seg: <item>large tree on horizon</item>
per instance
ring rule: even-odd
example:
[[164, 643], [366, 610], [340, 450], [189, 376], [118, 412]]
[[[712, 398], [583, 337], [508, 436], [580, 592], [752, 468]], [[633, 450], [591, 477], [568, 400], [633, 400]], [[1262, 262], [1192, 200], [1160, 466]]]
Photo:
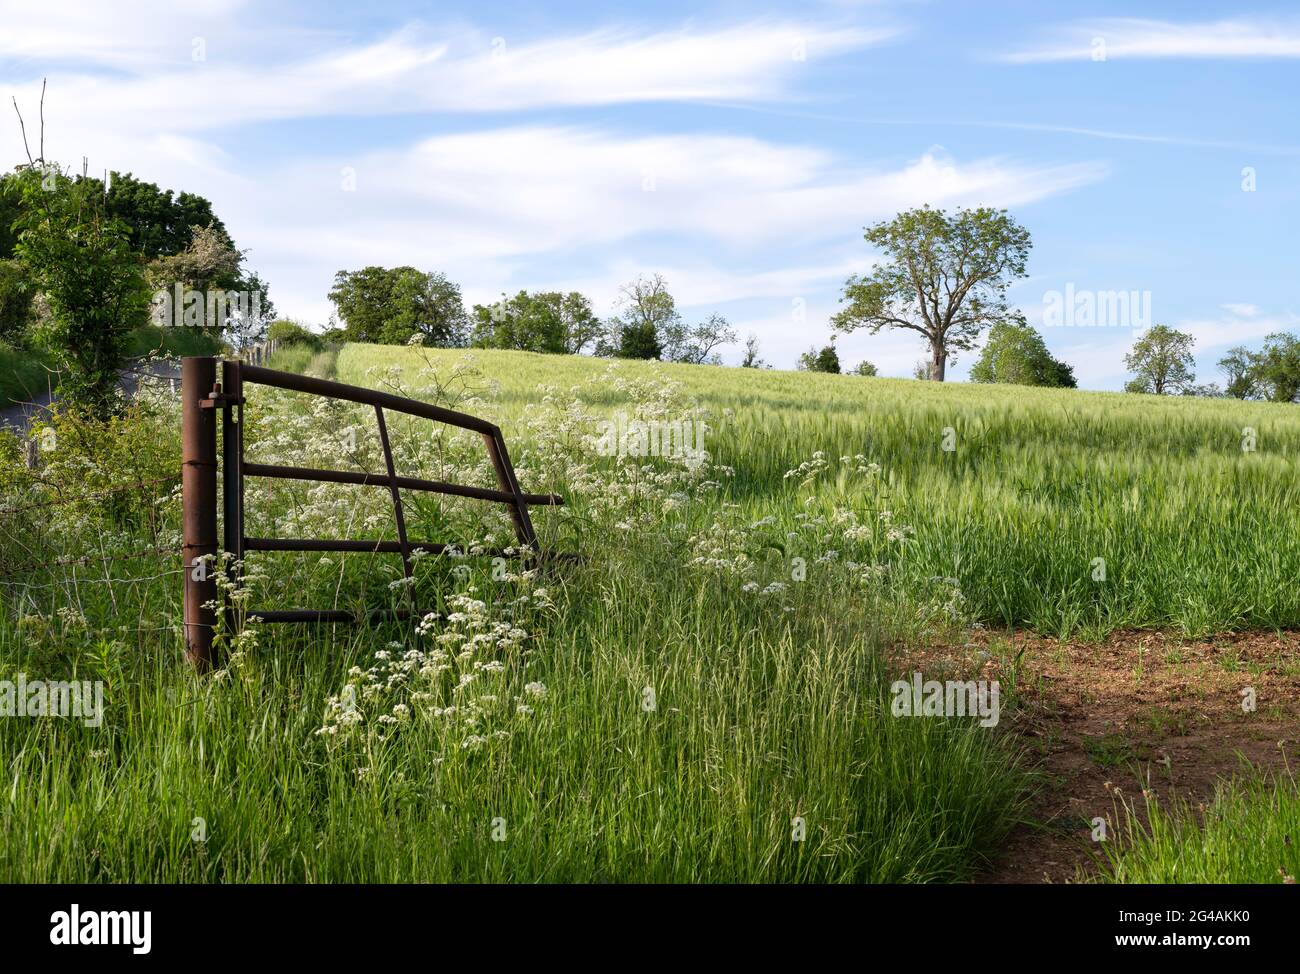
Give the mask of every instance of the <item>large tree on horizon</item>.
[[1125, 358], [1126, 367], [1137, 374], [1126, 386], [1126, 391], [1160, 395], [1173, 393], [1179, 394], [1195, 385], [1195, 366], [1192, 350], [1195, 341], [1190, 334], [1178, 331], [1165, 325], [1157, 324], [1139, 338]]
[[1026, 276], [1026, 263], [1031, 244], [1029, 233], [1004, 210], [988, 208], [960, 209], [951, 215], [925, 205], [864, 229], [865, 240], [884, 253], [884, 259], [866, 275], [849, 277], [841, 299], [848, 305], [832, 318], [833, 327], [846, 333], [865, 326], [873, 335], [883, 328], [909, 329], [923, 335], [929, 346], [928, 378], [943, 382], [949, 357], [955, 351], [971, 349], [983, 329], [997, 323], [1020, 319], [1007, 305], [1006, 292], [1013, 279]]

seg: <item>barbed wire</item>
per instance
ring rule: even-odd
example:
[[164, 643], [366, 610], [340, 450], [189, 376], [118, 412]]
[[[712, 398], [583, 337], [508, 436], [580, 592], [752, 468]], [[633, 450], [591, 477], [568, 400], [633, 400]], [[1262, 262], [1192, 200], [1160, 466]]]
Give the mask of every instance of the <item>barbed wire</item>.
[[104, 578], [83, 576], [68, 578], [58, 582], [40, 583], [13, 580], [0, 576], [0, 585], [8, 586], [17, 589], [54, 589], [65, 588], [71, 585], [94, 584], [130, 584], [158, 580], [174, 575], [183, 574], [184, 568], [160, 572], [156, 574], [125, 578], [108, 577]]
[[[155, 555], [169, 554], [178, 556], [182, 553], [180, 548], [166, 547], [160, 546], [131, 552], [110, 554], [90, 555], [79, 558], [71, 558], [13, 567], [0, 574], [0, 578], [11, 577], [18, 572], [39, 570], [48, 568], [125, 560]], [[185, 569], [175, 569], [158, 576], [182, 572]]]

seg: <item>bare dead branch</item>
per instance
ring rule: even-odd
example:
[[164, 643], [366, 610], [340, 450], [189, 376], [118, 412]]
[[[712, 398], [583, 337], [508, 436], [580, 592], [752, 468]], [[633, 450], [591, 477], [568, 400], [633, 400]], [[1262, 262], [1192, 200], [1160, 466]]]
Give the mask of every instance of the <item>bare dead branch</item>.
[[18, 115], [24, 148], [26, 154], [30, 165], [34, 164], [30, 151], [27, 140], [24, 121], [15, 96], [13, 96], [13, 102], [16, 114]]

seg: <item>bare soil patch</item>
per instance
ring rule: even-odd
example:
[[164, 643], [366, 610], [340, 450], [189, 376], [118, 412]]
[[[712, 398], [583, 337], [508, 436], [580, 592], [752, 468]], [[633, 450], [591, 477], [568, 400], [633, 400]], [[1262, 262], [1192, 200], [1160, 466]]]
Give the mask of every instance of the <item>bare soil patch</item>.
[[[999, 730], [1013, 735], [1041, 776], [1041, 786], [1028, 808], [1030, 822], [1017, 826], [1000, 857], [978, 881], [998, 883], [1072, 882], [1094, 875], [1101, 852], [1092, 838], [1094, 817], [1105, 817], [1113, 840], [1124, 817], [1123, 799], [1141, 811], [1144, 789], [1152, 790], [1163, 803], [1178, 797], [1198, 806], [1212, 799], [1217, 782], [1247, 772], [1246, 763], [1266, 772], [1300, 765], [1300, 632], [1231, 634], [1195, 641], [1153, 632], [1118, 633], [1101, 644], [1066, 642], [1025, 633], [978, 632], [966, 646], [910, 650], [897, 662], [902, 673], [920, 669], [927, 679], [968, 678], [974, 673], [1016, 689], [1016, 706], [1004, 711]], [[1242, 706], [1253, 689], [1254, 711]]]

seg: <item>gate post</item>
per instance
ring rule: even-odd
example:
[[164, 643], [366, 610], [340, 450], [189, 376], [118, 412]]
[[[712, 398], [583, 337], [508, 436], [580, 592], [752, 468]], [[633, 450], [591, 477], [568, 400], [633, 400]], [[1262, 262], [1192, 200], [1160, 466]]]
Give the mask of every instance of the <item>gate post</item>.
[[211, 357], [185, 357], [182, 361], [182, 495], [184, 594], [183, 615], [187, 658], [202, 673], [213, 665], [213, 643], [216, 618], [214, 609], [205, 607], [216, 600], [215, 559], [217, 551], [216, 476], [216, 410], [210, 407], [216, 379], [216, 359]]

